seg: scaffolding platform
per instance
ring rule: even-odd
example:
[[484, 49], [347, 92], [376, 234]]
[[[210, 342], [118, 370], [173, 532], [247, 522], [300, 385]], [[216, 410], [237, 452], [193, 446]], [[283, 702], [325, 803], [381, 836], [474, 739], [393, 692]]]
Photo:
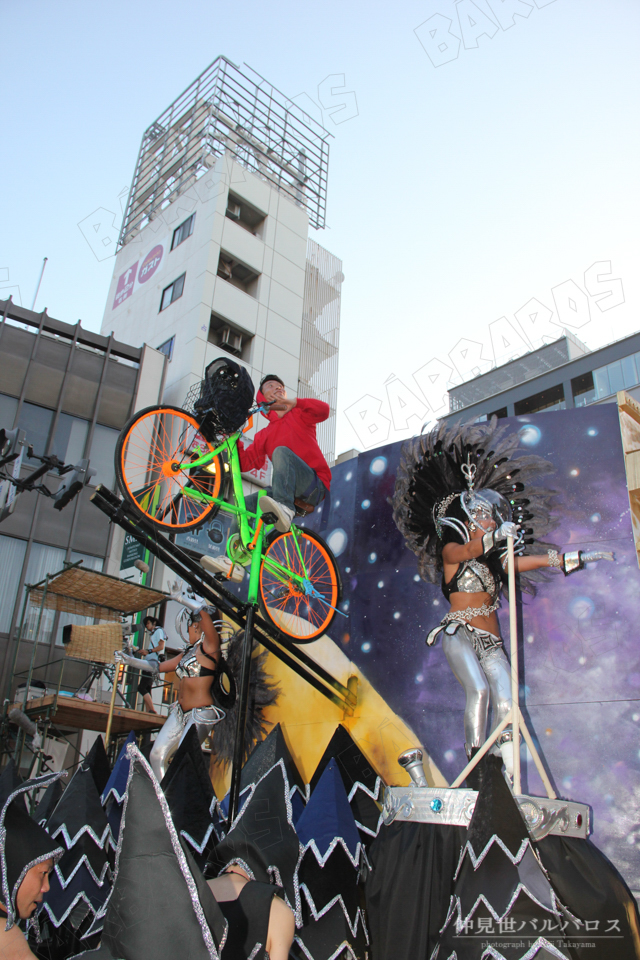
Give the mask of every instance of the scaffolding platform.
[[[23, 711], [33, 720], [47, 721], [54, 726], [92, 730], [104, 733], [107, 729], [109, 713], [109, 704], [88, 701], [81, 698], [51, 695], [42, 698], [29, 700], [25, 708], [22, 702], [11, 705]], [[142, 732], [158, 730], [164, 724], [166, 717], [149, 713], [116, 706], [113, 711], [111, 731], [115, 735], [126, 734], [131, 731]]]

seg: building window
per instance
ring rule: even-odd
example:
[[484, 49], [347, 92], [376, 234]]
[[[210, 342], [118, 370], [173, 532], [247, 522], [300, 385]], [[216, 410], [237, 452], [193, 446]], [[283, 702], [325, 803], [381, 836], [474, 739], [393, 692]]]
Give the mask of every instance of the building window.
[[620, 391], [637, 385], [640, 381], [640, 352], [623, 358], [593, 371], [594, 397], [590, 398], [597, 400], [610, 396]]
[[88, 421], [62, 413], [59, 417], [54, 436], [51, 452], [66, 464], [77, 464], [83, 457], [89, 425]]
[[[32, 445], [35, 456], [43, 456], [45, 453], [53, 416], [52, 410], [29, 403], [24, 401], [21, 409], [17, 425], [26, 431], [26, 440], [27, 446]], [[36, 463], [34, 467], [40, 465]]]
[[229, 219], [237, 223], [246, 230], [259, 238], [263, 237], [266, 216], [232, 193], [230, 192], [228, 196], [227, 207], [225, 215]]
[[0, 393], [0, 428], [7, 430], [12, 430], [18, 405], [18, 400]]
[[174, 230], [171, 247], [172, 251], [188, 238], [192, 234], [195, 220], [195, 214], [193, 214], [187, 219], [181, 225]]
[[4, 572], [0, 580], [0, 633], [9, 633], [26, 549], [26, 541], [0, 535], [0, 568]]
[[221, 278], [229, 282], [251, 296], [256, 298], [258, 285], [259, 274], [249, 268], [232, 257], [231, 255], [221, 251], [220, 253], [217, 274]]
[[[65, 549], [34, 542], [32, 544], [26, 572], [25, 583], [34, 585], [42, 581], [47, 574], [55, 574], [63, 569], [66, 552]], [[30, 602], [25, 620], [25, 627], [23, 635], [26, 639], [35, 640], [38, 627], [38, 622], [41, 604]], [[46, 643], [50, 641], [56, 611], [52, 609], [43, 609], [42, 614], [42, 620], [37, 638], [38, 642]]]
[[210, 326], [208, 334], [208, 342], [213, 344], [247, 362], [250, 362], [252, 336], [236, 328], [225, 319], [212, 313], [210, 320]]
[[184, 287], [186, 273], [179, 277], [170, 285], [163, 290], [159, 312], [161, 312], [176, 300], [182, 296]]
[[171, 361], [172, 357], [175, 339], [175, 335], [168, 340], [163, 343], [157, 347], [157, 350], [162, 353], [166, 356], [169, 362]]
[[503, 407], [488, 414], [489, 421], [494, 416], [499, 419], [508, 417], [507, 407]]
[[563, 385], [560, 384], [523, 400], [515, 403], [514, 410], [516, 416], [538, 412], [565, 409], [565, 403]]
[[571, 380], [571, 386], [574, 403], [576, 407], [584, 406], [592, 402], [596, 396], [593, 374], [589, 372]]
[[98, 472], [89, 480], [90, 486], [96, 486], [102, 483], [113, 490], [115, 477], [114, 472], [114, 464], [115, 452], [119, 431], [102, 425], [96, 425], [92, 440], [89, 454], [90, 466]]

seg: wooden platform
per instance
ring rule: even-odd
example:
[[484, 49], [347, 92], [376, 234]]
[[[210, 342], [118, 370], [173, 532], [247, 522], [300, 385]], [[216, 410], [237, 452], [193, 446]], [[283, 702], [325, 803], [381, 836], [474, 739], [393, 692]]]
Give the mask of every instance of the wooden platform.
[[[50, 695], [45, 697], [28, 701], [25, 713], [33, 719], [44, 719], [48, 716], [58, 726], [106, 732], [109, 710], [109, 704], [88, 701], [74, 697], [58, 696]], [[127, 733], [132, 730], [138, 731], [158, 730], [164, 723], [166, 717], [145, 712], [133, 710], [115, 705], [112, 722], [112, 733], [117, 734]], [[23, 709], [22, 703], [12, 705]]]

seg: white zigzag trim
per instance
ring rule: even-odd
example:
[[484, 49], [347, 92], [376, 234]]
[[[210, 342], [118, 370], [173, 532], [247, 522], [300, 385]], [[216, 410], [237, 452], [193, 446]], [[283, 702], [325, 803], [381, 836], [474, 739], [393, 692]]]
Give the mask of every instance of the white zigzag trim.
[[212, 822], [208, 828], [201, 844], [198, 844], [186, 830], [181, 830], [180, 833], [198, 853], [202, 854], [205, 847], [214, 829], [214, 825]]
[[[526, 953], [521, 956], [518, 960], [531, 960], [542, 946], [559, 960], [569, 960], [568, 955], [559, 951], [552, 943], [544, 938], [540, 937]], [[499, 951], [491, 946], [487, 946], [481, 955], [480, 960], [506, 960], [506, 957]], [[457, 952], [454, 950], [446, 960], [457, 960]], [[437, 960], [437, 953], [432, 954], [432, 960]], [[436, 951], [440, 948], [436, 947]]]
[[69, 836], [66, 824], [63, 824], [54, 831], [51, 835], [54, 840], [61, 834], [63, 836], [67, 849], [71, 849], [82, 835], [84, 833], [88, 834], [100, 849], [104, 849], [111, 836], [111, 829], [108, 823], [100, 838], [89, 825], [84, 824], [71, 840]]
[[341, 894], [337, 895], [320, 910], [316, 908], [313, 898], [306, 884], [301, 884], [301, 890], [304, 890], [305, 896], [315, 922], [319, 920], [336, 904], [339, 903], [344, 915], [345, 919], [353, 937], [357, 936], [358, 927], [361, 922], [365, 938], [368, 944], [370, 942], [362, 908], [358, 907], [356, 911], [355, 921], [352, 923], [342, 896]]
[[531, 843], [528, 837], [522, 840], [519, 850], [514, 856], [498, 835], [493, 834], [477, 858], [470, 841], [467, 841], [461, 851], [457, 868], [454, 877], [454, 882], [457, 878], [459, 873], [466, 853], [468, 852], [475, 872], [485, 858], [494, 843], [500, 846], [513, 865], [517, 865], [526, 853], [527, 847], [531, 847]]
[[80, 867], [84, 863], [97, 886], [102, 887], [105, 881], [106, 874], [110, 867], [109, 861], [106, 861], [102, 869], [100, 879], [95, 873], [86, 855], [87, 854], [83, 854], [65, 881], [59, 867], [59, 862], [55, 866], [55, 871], [62, 889], [66, 889]]
[[351, 854], [345, 841], [341, 836], [335, 836], [329, 845], [324, 855], [321, 855], [316, 843], [315, 839], [311, 839], [303, 848], [303, 854], [306, 850], [311, 849], [315, 855], [316, 859], [321, 867], [324, 867], [326, 863], [338, 844], [342, 846], [354, 867], [357, 871], [360, 863], [362, 848], [362, 843], [358, 841], [355, 855]]
[[348, 795], [349, 802], [351, 802], [357, 790], [360, 789], [372, 799], [376, 802], [378, 800], [380, 789], [383, 783], [382, 778], [377, 776], [374, 793], [360, 781], [355, 781]]
[[44, 900], [42, 910], [47, 912], [52, 923], [57, 929], [66, 920], [79, 901], [83, 900], [91, 912], [94, 916], [94, 922], [99, 911], [90, 901], [84, 892], [80, 891], [74, 898], [60, 919], [57, 918], [49, 904]]
[[[338, 947], [326, 960], [335, 960], [343, 954], [346, 960], [358, 960], [350, 944], [345, 939]], [[303, 952], [307, 960], [315, 960], [309, 952], [299, 936], [296, 935], [295, 940]], [[346, 950], [346, 954], [342, 953]]]

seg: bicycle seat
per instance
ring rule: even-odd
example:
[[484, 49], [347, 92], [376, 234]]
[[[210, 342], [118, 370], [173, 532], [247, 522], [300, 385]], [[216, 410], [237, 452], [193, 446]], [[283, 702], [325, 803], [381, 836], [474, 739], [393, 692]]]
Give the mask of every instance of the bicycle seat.
[[297, 516], [306, 516], [311, 513], [315, 510], [315, 505], [311, 504], [303, 499], [301, 498], [295, 498], [294, 502], [295, 510]]

